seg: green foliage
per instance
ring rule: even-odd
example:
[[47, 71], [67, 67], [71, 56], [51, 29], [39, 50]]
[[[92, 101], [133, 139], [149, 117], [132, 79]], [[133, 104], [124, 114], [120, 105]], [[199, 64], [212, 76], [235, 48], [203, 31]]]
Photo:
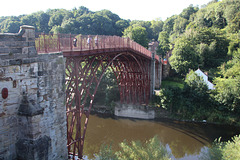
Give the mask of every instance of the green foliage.
[[184, 87], [184, 83], [180, 82], [165, 80], [164, 79], [161, 83], [161, 87], [164, 88], [171, 86], [180, 88], [181, 89], [185, 88]]
[[197, 69], [200, 64], [204, 70], [205, 69], [215, 68], [221, 64], [222, 62], [226, 61], [226, 58], [228, 50], [228, 41], [223, 35], [223, 33], [218, 30], [211, 29], [207, 29], [203, 28], [204, 29], [190, 29], [177, 39], [175, 45], [170, 61], [172, 68], [176, 70], [176, 72], [185, 75], [188, 71], [190, 69]]
[[209, 91], [207, 87], [202, 78], [202, 77], [197, 76], [192, 70], [186, 77], [184, 87], [181, 88], [177, 86], [178, 87], [171, 85], [172, 86], [167, 85], [165, 86], [163, 85], [159, 93], [156, 98], [161, 107], [167, 109], [171, 114], [176, 116], [180, 118], [189, 119], [203, 120], [207, 119], [213, 109], [212, 105], [212, 100], [210, 96]]
[[200, 59], [199, 55], [195, 52], [195, 48], [196, 48], [194, 44], [195, 40], [192, 35], [185, 34], [179, 38], [178, 39], [175, 44], [174, 51], [173, 49], [172, 55], [169, 60], [170, 60], [170, 63], [173, 69], [175, 69], [177, 73], [184, 74], [185, 74], [188, 72], [189, 68], [193, 69], [197, 69], [199, 62], [200, 64]]
[[157, 20], [152, 20], [151, 22], [151, 26], [150, 27], [153, 33], [153, 37], [148, 38], [150, 39], [154, 39], [157, 40], [160, 32], [162, 31], [164, 23], [161, 19], [155, 19]]
[[160, 89], [159, 95], [156, 95], [159, 97], [160, 101], [160, 106], [165, 109], [166, 109], [172, 113], [179, 113], [180, 111], [180, 107], [184, 100], [183, 99], [184, 97], [182, 95], [182, 89], [181, 89], [177, 87], [168, 86], [168, 87]]
[[169, 43], [170, 43], [168, 39], [169, 38], [167, 32], [163, 31], [159, 33], [158, 42], [159, 40], [159, 47], [158, 45], [157, 53], [163, 57], [165, 56], [165, 55], [170, 49]]
[[172, 42], [183, 33], [185, 32], [185, 29], [189, 22], [188, 20], [180, 16], [179, 16], [174, 20], [174, 24], [172, 33], [170, 37], [170, 41]]
[[185, 81], [188, 87], [192, 88], [190, 89], [206, 92], [208, 90], [207, 86], [204, 82], [202, 77], [198, 76], [192, 69], [187, 75]]
[[82, 6], [77, 9], [75, 8], [71, 10], [59, 9], [50, 9], [46, 12], [42, 12], [42, 11], [34, 13], [28, 15], [24, 15], [16, 17], [0, 17], [0, 32], [10, 32], [14, 33], [19, 31], [19, 27], [22, 25], [31, 25], [35, 27], [37, 32], [43, 32], [47, 33], [51, 32], [56, 33], [63, 33], [82, 34], [86, 35], [87, 34], [111, 35], [122, 36], [122, 31], [129, 26], [129, 22], [122, 19], [117, 15], [108, 10], [104, 10], [95, 12], [90, 11], [88, 8]]
[[99, 153], [96, 155], [97, 159], [102, 160], [116, 160], [118, 159], [113, 150], [111, 145], [101, 145], [101, 147]]
[[171, 34], [173, 30], [174, 22], [177, 17], [176, 15], [174, 16], [173, 16], [167, 19], [164, 23], [163, 27], [163, 31], [165, 31], [169, 34]]
[[154, 160], [152, 159], [161, 160], [166, 160], [170, 159], [170, 155], [168, 153], [166, 149], [156, 136], [155, 137], [147, 141], [143, 144], [139, 141], [132, 141], [131, 144], [129, 144], [125, 141], [119, 144], [121, 149], [113, 154], [111, 146], [110, 147], [106, 146], [107, 147], [102, 147], [99, 154], [97, 156], [98, 159], [103, 160], [111, 159], [112, 160]]
[[119, 94], [119, 90], [118, 86], [116, 82], [116, 79], [112, 70], [111, 69], [107, 69], [101, 81], [95, 96], [94, 103], [102, 105], [107, 105], [105, 106], [111, 107], [113, 101], [114, 102], [115, 102], [119, 101], [120, 96]]
[[228, 141], [224, 147], [223, 150], [223, 159], [226, 160], [235, 160], [240, 159], [240, 135], [234, 137], [233, 136], [232, 141]]
[[151, 27], [152, 27], [152, 23], [149, 21], [144, 21], [134, 20], [130, 22], [130, 26], [134, 27], [133, 28], [137, 26], [142, 27], [146, 29], [147, 37], [148, 40], [150, 40], [154, 39], [154, 33]]
[[221, 138], [217, 139], [213, 142], [213, 143], [211, 147], [205, 154], [204, 152], [200, 158], [202, 160], [222, 160], [222, 150], [224, 145], [221, 141]]
[[240, 159], [240, 135], [236, 136], [235, 135], [232, 139], [232, 141], [224, 142], [220, 142], [221, 138], [220, 138], [217, 140], [215, 140], [212, 146], [208, 151], [207, 153], [203, 153], [203, 156], [200, 158], [203, 160], [236, 160]]
[[197, 12], [199, 9], [198, 7], [193, 7], [195, 6], [191, 5], [185, 9], [182, 9], [184, 10], [180, 13], [179, 17], [180, 16], [188, 20], [190, 19], [190, 16]]
[[239, 93], [240, 87], [240, 62], [238, 58], [233, 59], [235, 60], [230, 61], [226, 64], [223, 64], [221, 67], [221, 72], [223, 76], [223, 78], [219, 77], [215, 79], [216, 87], [216, 92], [215, 97], [216, 101], [218, 101], [220, 105], [219, 104], [219, 109], [230, 112], [233, 114], [239, 114], [240, 112], [240, 91]]
[[146, 28], [145, 28], [141, 26], [133, 26], [135, 27], [129, 26], [128, 28], [124, 30], [123, 35], [124, 37], [128, 37], [138, 43], [145, 47], [148, 47], [148, 43], [149, 41], [147, 37], [147, 33]]
[[2, 34], [3, 32], [7, 33], [5, 32], [12, 33], [17, 33], [19, 30], [20, 19], [17, 17], [11, 16], [13, 17], [10, 17], [2, 18], [2, 22], [0, 24], [1, 24], [0, 27]]
[[240, 34], [229, 34], [228, 38], [230, 42], [228, 48], [228, 54], [230, 57], [237, 56], [240, 52], [238, 51], [240, 47]]
[[83, 15], [86, 14], [94, 13], [92, 12], [87, 8], [83, 6], [80, 6], [77, 10], [76, 8], [74, 9], [73, 10], [74, 17], [78, 17]]
[[[186, 81], [185, 79], [186, 84], [184, 87], [183, 93], [186, 100], [186, 107], [188, 107], [188, 112], [189, 110], [190, 114], [195, 114], [197, 119], [200, 118], [201, 116], [201, 119], [206, 119], [207, 117], [204, 112], [208, 112], [211, 107], [210, 99], [209, 95], [208, 88], [202, 77], [198, 76], [195, 72], [191, 71], [187, 74], [186, 79]], [[199, 115], [200, 117], [197, 116], [198, 111], [201, 111], [201, 114], [203, 114], [203, 115]]]
[[122, 36], [123, 34], [124, 29], [128, 27], [129, 26], [129, 22], [126, 20], [121, 20], [123, 19], [117, 21], [115, 27], [116, 25], [116, 31], [118, 32], [117, 35]]

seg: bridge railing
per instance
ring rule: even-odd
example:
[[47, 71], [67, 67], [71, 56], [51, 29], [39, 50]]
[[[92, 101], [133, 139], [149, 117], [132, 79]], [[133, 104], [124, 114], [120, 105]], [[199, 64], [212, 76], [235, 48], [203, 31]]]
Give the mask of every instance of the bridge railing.
[[[135, 42], [129, 38], [125, 38], [117, 36], [113, 36], [93, 35], [84, 35], [62, 34], [46, 34], [42, 33], [40, 34], [36, 34], [36, 39], [35, 43], [36, 47], [38, 53], [49, 53], [58, 52], [81, 51], [96, 50], [96, 52], [105, 49], [131, 49], [141, 54], [150, 58], [151, 58], [152, 54], [151, 51], [147, 50], [146, 48]], [[159, 60], [159, 58], [156, 54], [155, 59]]]

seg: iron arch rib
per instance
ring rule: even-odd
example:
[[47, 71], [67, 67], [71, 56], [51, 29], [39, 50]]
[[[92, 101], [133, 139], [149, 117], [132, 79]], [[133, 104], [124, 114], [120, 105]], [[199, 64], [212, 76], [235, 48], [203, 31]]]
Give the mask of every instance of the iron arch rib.
[[94, 98], [101, 80], [104, 74], [108, 67], [111, 67], [118, 83], [120, 94], [120, 98], [122, 103], [148, 103], [149, 97], [150, 78], [149, 67], [149, 61], [145, 59], [127, 52], [121, 53], [113, 53], [111, 54], [105, 54], [89, 56], [84, 56], [66, 57], [66, 101], [67, 123], [67, 139], [68, 139], [67, 143], [68, 147], [69, 155], [77, 156], [82, 159], [83, 155], [83, 148], [89, 117], [90, 112], [93, 104]]

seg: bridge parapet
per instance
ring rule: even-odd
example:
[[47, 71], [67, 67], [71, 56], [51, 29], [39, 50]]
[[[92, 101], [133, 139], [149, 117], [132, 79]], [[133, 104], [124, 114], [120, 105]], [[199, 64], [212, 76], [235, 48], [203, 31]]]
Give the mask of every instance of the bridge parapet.
[[[84, 35], [62, 34], [36, 34], [36, 48], [38, 53], [64, 52], [65, 57], [66, 56], [73, 56], [87, 54], [95, 54], [109, 51], [111, 52], [115, 50], [116, 51], [132, 51], [136, 53], [149, 59], [153, 58], [152, 57], [152, 53], [144, 47], [130, 39], [131, 38], [127, 38], [116, 36], [93, 35]], [[156, 54], [155, 58], [159, 63], [159, 58]]]

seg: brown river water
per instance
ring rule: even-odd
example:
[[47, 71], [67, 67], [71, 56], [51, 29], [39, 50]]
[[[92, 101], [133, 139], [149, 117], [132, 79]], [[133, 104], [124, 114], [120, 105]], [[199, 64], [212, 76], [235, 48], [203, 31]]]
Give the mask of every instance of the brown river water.
[[119, 148], [118, 144], [125, 140], [128, 142], [139, 140], [142, 142], [144, 142], [157, 135], [160, 140], [166, 147], [168, 151], [172, 153], [172, 159], [185, 160], [197, 160], [207, 149], [216, 138], [222, 137], [222, 140], [229, 140], [233, 136], [240, 133], [240, 128], [233, 127], [229, 126], [224, 126], [202, 123], [184, 122], [161, 119], [162, 120], [144, 120], [125, 118], [120, 118], [100, 115], [90, 115], [86, 136], [84, 147], [84, 159], [95, 159], [94, 154], [98, 153], [101, 145], [104, 144], [112, 144], [113, 150], [118, 150]]

